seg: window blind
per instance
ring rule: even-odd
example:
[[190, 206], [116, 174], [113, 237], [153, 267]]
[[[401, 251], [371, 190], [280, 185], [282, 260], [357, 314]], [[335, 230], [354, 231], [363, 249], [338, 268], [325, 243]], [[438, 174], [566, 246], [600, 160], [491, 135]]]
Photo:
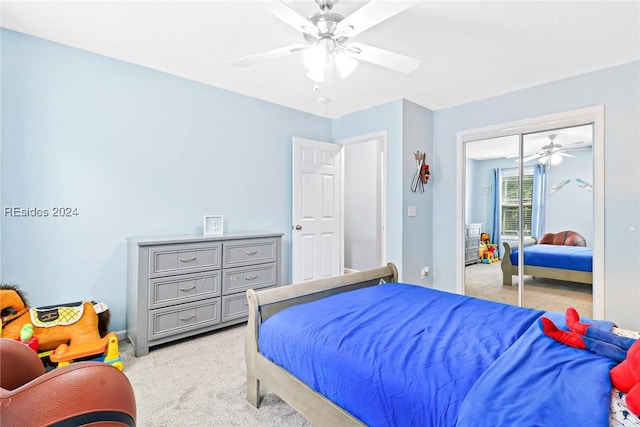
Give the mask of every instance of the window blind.
[[[519, 223], [519, 217], [518, 213], [519, 207], [519, 176], [503, 176], [502, 183], [501, 206], [502, 204], [501, 215], [501, 229], [503, 235], [518, 235]], [[533, 174], [525, 174], [523, 176], [523, 231], [524, 235], [531, 235], [532, 213], [533, 185]]]

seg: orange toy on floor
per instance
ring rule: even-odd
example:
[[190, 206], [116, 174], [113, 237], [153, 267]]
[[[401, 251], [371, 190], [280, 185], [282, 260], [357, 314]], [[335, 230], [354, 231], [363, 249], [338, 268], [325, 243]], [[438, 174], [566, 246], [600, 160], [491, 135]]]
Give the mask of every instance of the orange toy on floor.
[[[100, 341], [102, 337], [106, 335], [110, 316], [110, 312], [104, 304], [95, 304], [91, 302], [80, 302], [61, 307], [54, 306], [35, 309], [29, 308], [24, 295], [15, 285], [0, 285], [0, 314], [2, 322], [1, 337], [15, 339], [19, 337], [22, 327], [29, 323], [33, 324], [33, 335], [38, 338], [38, 351], [46, 351], [55, 349], [62, 344], [66, 344], [70, 346]], [[96, 305], [101, 313], [96, 312]]]
[[490, 238], [488, 233], [481, 233], [480, 239], [479, 254], [479, 260], [481, 263], [490, 264], [496, 262], [500, 260], [498, 256], [497, 249], [498, 249], [497, 245], [490, 243]]

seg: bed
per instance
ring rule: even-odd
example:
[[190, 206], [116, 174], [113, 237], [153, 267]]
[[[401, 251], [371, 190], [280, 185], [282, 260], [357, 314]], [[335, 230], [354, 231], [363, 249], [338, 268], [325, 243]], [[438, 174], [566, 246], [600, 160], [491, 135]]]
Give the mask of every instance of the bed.
[[[276, 394], [315, 425], [421, 425], [493, 426], [498, 425], [566, 425], [568, 419], [575, 425], [640, 425], [640, 421], [626, 410], [621, 394], [611, 389], [608, 374], [613, 362], [585, 351], [567, 347], [544, 336], [536, 322], [541, 314], [549, 315], [559, 326], [563, 323], [562, 315], [497, 303], [397, 282], [396, 266], [390, 265], [381, 268], [262, 291], [248, 290], [249, 316], [246, 340], [247, 399], [258, 408], [261, 401], [261, 386]], [[366, 344], [358, 340], [366, 336]], [[526, 373], [528, 377], [513, 374]]]
[[[584, 238], [574, 231], [565, 231], [557, 233], [546, 233], [538, 242], [534, 237], [524, 238], [524, 264], [523, 275], [589, 284], [593, 283], [592, 267], [593, 263], [593, 249], [586, 246]], [[513, 285], [512, 277], [518, 275], [518, 245], [503, 241], [504, 253], [501, 263], [504, 285]]]

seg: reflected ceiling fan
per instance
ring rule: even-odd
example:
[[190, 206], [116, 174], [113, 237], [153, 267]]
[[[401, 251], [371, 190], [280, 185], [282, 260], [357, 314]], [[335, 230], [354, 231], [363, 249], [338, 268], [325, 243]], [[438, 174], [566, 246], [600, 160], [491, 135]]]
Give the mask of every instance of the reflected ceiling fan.
[[[541, 147], [540, 150], [532, 154], [525, 155], [523, 158], [524, 163], [537, 159], [541, 163], [547, 165], [556, 165], [560, 163], [563, 157], [576, 157], [565, 152], [568, 150], [578, 148], [583, 142], [578, 142], [566, 147], [561, 144], [553, 142], [558, 134], [551, 134], [549, 137], [549, 143]], [[517, 155], [511, 155], [507, 157], [517, 157]]]
[[308, 70], [308, 77], [319, 84], [325, 82], [336, 68], [341, 77], [346, 78], [355, 68], [359, 60], [364, 61], [404, 73], [410, 73], [416, 70], [420, 64], [419, 60], [414, 58], [362, 43], [350, 42], [351, 38], [418, 3], [417, 1], [398, 2], [385, 0], [372, 0], [347, 17], [331, 11], [337, 0], [314, 0], [321, 10], [306, 18], [281, 1], [274, 3], [268, 7], [269, 11], [286, 23], [301, 32], [305, 43], [298, 43], [234, 60], [229, 63], [236, 67], [244, 67], [296, 54], [302, 53], [304, 63]]

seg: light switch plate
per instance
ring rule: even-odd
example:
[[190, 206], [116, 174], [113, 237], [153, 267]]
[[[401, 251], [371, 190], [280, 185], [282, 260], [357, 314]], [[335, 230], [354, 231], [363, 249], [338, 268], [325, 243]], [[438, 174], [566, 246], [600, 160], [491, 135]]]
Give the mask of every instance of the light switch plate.
[[416, 206], [409, 206], [408, 209], [408, 216], [411, 217], [415, 217], [417, 214], [417, 210]]

